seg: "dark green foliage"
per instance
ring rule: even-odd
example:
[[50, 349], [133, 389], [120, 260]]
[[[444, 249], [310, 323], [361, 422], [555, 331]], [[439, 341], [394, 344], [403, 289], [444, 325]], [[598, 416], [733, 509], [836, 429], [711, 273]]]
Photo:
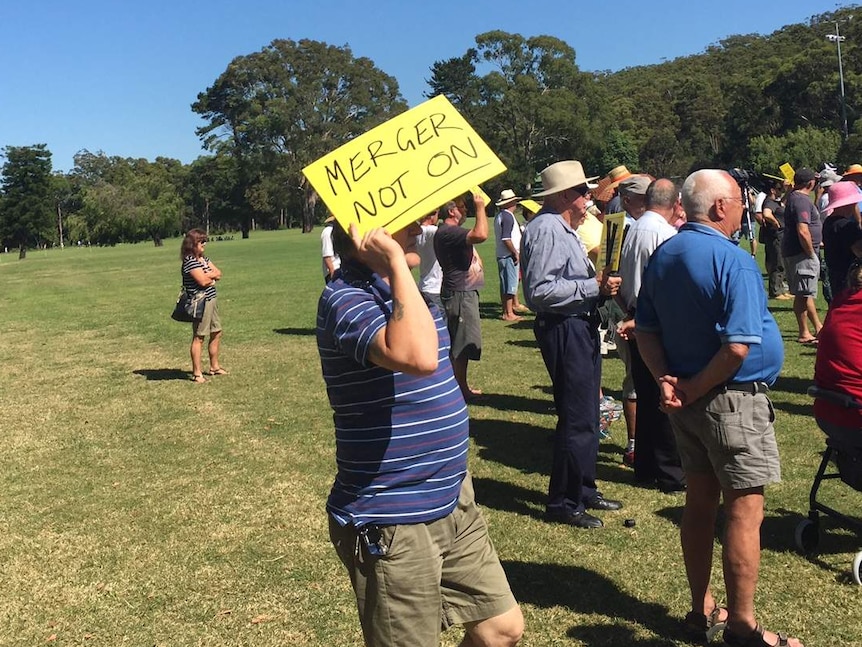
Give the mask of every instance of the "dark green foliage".
[[191, 108], [209, 123], [197, 131], [208, 149], [232, 157], [234, 178], [231, 202], [243, 214], [242, 233], [247, 234], [252, 216], [273, 218], [287, 208], [303, 213], [303, 230], [310, 230], [316, 218], [317, 195], [301, 173], [303, 167], [351, 139], [401, 112], [406, 106], [399, 93], [397, 81], [376, 68], [370, 59], [354, 57], [348, 46], [338, 47], [307, 39], [298, 40], [275, 40], [259, 52], [235, 58], [212, 86], [200, 94]]
[[25, 258], [27, 248], [42, 245], [53, 239], [54, 198], [51, 171], [51, 154], [44, 143], [31, 146], [6, 146], [4, 150], [5, 162], [2, 168], [2, 194], [0, 198], [0, 236], [4, 246], [19, 248], [19, 258]]

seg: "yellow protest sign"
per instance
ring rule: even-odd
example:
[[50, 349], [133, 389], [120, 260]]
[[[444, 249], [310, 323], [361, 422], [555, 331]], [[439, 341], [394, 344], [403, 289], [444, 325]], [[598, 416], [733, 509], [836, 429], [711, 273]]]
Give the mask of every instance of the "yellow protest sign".
[[605, 215], [604, 222], [603, 235], [599, 259], [598, 270], [610, 265], [611, 271], [618, 271], [619, 269], [625, 222], [625, 212]]
[[355, 222], [361, 235], [374, 227], [383, 227], [391, 234], [480, 183], [505, 171], [506, 167], [444, 96], [439, 95], [359, 136], [304, 168], [303, 173], [344, 229]]
[[537, 214], [541, 208], [541, 205], [537, 202], [531, 199], [524, 199], [519, 202], [520, 205], [531, 213]]
[[779, 167], [779, 169], [786, 180], [790, 182], [794, 182], [795, 173], [794, 169], [789, 163], [785, 163]]
[[489, 196], [483, 190], [480, 186], [476, 185], [476, 186], [470, 188], [471, 195], [477, 195], [481, 197], [486, 207], [490, 205], [491, 201]]

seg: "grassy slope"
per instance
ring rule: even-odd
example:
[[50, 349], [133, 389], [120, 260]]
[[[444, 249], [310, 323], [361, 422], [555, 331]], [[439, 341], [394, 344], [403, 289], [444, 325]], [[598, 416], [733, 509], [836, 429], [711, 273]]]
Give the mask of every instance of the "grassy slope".
[[[318, 237], [291, 232], [255, 232], [250, 240], [212, 241], [207, 251], [226, 274], [218, 289], [226, 332], [221, 356], [231, 374], [197, 386], [187, 381], [189, 326], [168, 319], [179, 284], [178, 240], [160, 249], [145, 245], [32, 252], [24, 262], [0, 254], [0, 558], [4, 584], [0, 589], [0, 644], [137, 645], [352, 645], [361, 643], [349, 585], [327, 541], [323, 505], [333, 472], [331, 418], [318, 365], [313, 330], [316, 301], [321, 285]], [[682, 498], [630, 487], [631, 472], [619, 464], [625, 429], [617, 422], [599, 455], [599, 473], [606, 495], [626, 501], [626, 511], [604, 515], [608, 527], [599, 532], [575, 532], [540, 522], [550, 454], [547, 439], [555, 421], [546, 374], [532, 340], [531, 321], [509, 326], [499, 321], [493, 244], [482, 246], [488, 272], [483, 299], [485, 357], [471, 368], [472, 380], [490, 396], [473, 408], [471, 470], [496, 543], [528, 621], [524, 645], [684, 645], [676, 623], [689, 607], [676, 534]], [[849, 583], [849, 564], [860, 540], [826, 520], [820, 555], [809, 561], [794, 552], [793, 530], [807, 507], [807, 495], [824, 441], [810, 417], [810, 401], [804, 394], [812, 373], [814, 350], [796, 345], [790, 306], [773, 302], [787, 345], [786, 365], [774, 396], [785, 481], [768, 491], [761, 581], [757, 599], [760, 618], [770, 628], [790, 630], [811, 645], [858, 644], [858, 588]], [[825, 496], [837, 506], [858, 510], [862, 497], [830, 483]], [[621, 364], [612, 358], [605, 363], [604, 383], [611, 394], [620, 386]], [[458, 632], [446, 634], [443, 644], [456, 645]], [[623, 528], [625, 517], [637, 519], [636, 529]]]

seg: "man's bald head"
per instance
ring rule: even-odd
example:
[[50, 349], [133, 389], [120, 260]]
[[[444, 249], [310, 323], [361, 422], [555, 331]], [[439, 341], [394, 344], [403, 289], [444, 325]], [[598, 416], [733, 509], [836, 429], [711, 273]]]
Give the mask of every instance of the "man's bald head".
[[647, 189], [645, 196], [646, 202], [646, 207], [648, 210], [659, 211], [673, 208], [679, 198], [679, 192], [675, 184], [670, 179], [664, 178], [659, 178], [651, 183]]

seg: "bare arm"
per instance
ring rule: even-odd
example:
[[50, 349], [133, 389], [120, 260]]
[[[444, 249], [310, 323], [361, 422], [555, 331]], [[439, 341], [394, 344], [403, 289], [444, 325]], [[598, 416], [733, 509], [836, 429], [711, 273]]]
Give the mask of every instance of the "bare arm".
[[210, 277], [216, 280], [220, 280], [222, 276], [220, 269], [211, 261], [209, 261], [209, 270], [207, 273]]
[[476, 244], [484, 242], [488, 237], [488, 222], [484, 200], [478, 195], [473, 196], [476, 209], [476, 214], [474, 226], [467, 234], [467, 242], [471, 244]]
[[764, 207], [762, 213], [762, 217], [763, 221], [771, 227], [777, 230], [781, 228], [781, 226], [777, 219], [774, 215], [772, 209]]
[[329, 256], [325, 256], [323, 259], [324, 264], [327, 270], [327, 275], [331, 278], [335, 272], [335, 268], [333, 260], [333, 257]]
[[190, 271], [189, 274], [196, 282], [200, 287], [205, 288], [214, 285], [217, 280], [200, 268], [195, 268]]
[[679, 379], [678, 390], [684, 395], [683, 399], [684, 403], [692, 403], [704, 395], [710, 390], [716, 387], [727, 383], [738, 370], [748, 353], [750, 348], [747, 344], [733, 343], [725, 343], [702, 370], [689, 379]]
[[815, 255], [812, 239], [808, 224], [804, 223], [797, 223], [797, 233], [803, 252], [809, 257], [814, 257]]
[[438, 359], [438, 337], [435, 324], [428, 307], [421, 295], [408, 265], [404, 251], [398, 243], [382, 229], [373, 229], [360, 239], [355, 226], [351, 224], [351, 232], [357, 251], [357, 259], [388, 279], [392, 294], [392, 314], [384, 327], [378, 331], [371, 343], [369, 358], [374, 364], [390, 370], [419, 375], [429, 375], [437, 369]]

